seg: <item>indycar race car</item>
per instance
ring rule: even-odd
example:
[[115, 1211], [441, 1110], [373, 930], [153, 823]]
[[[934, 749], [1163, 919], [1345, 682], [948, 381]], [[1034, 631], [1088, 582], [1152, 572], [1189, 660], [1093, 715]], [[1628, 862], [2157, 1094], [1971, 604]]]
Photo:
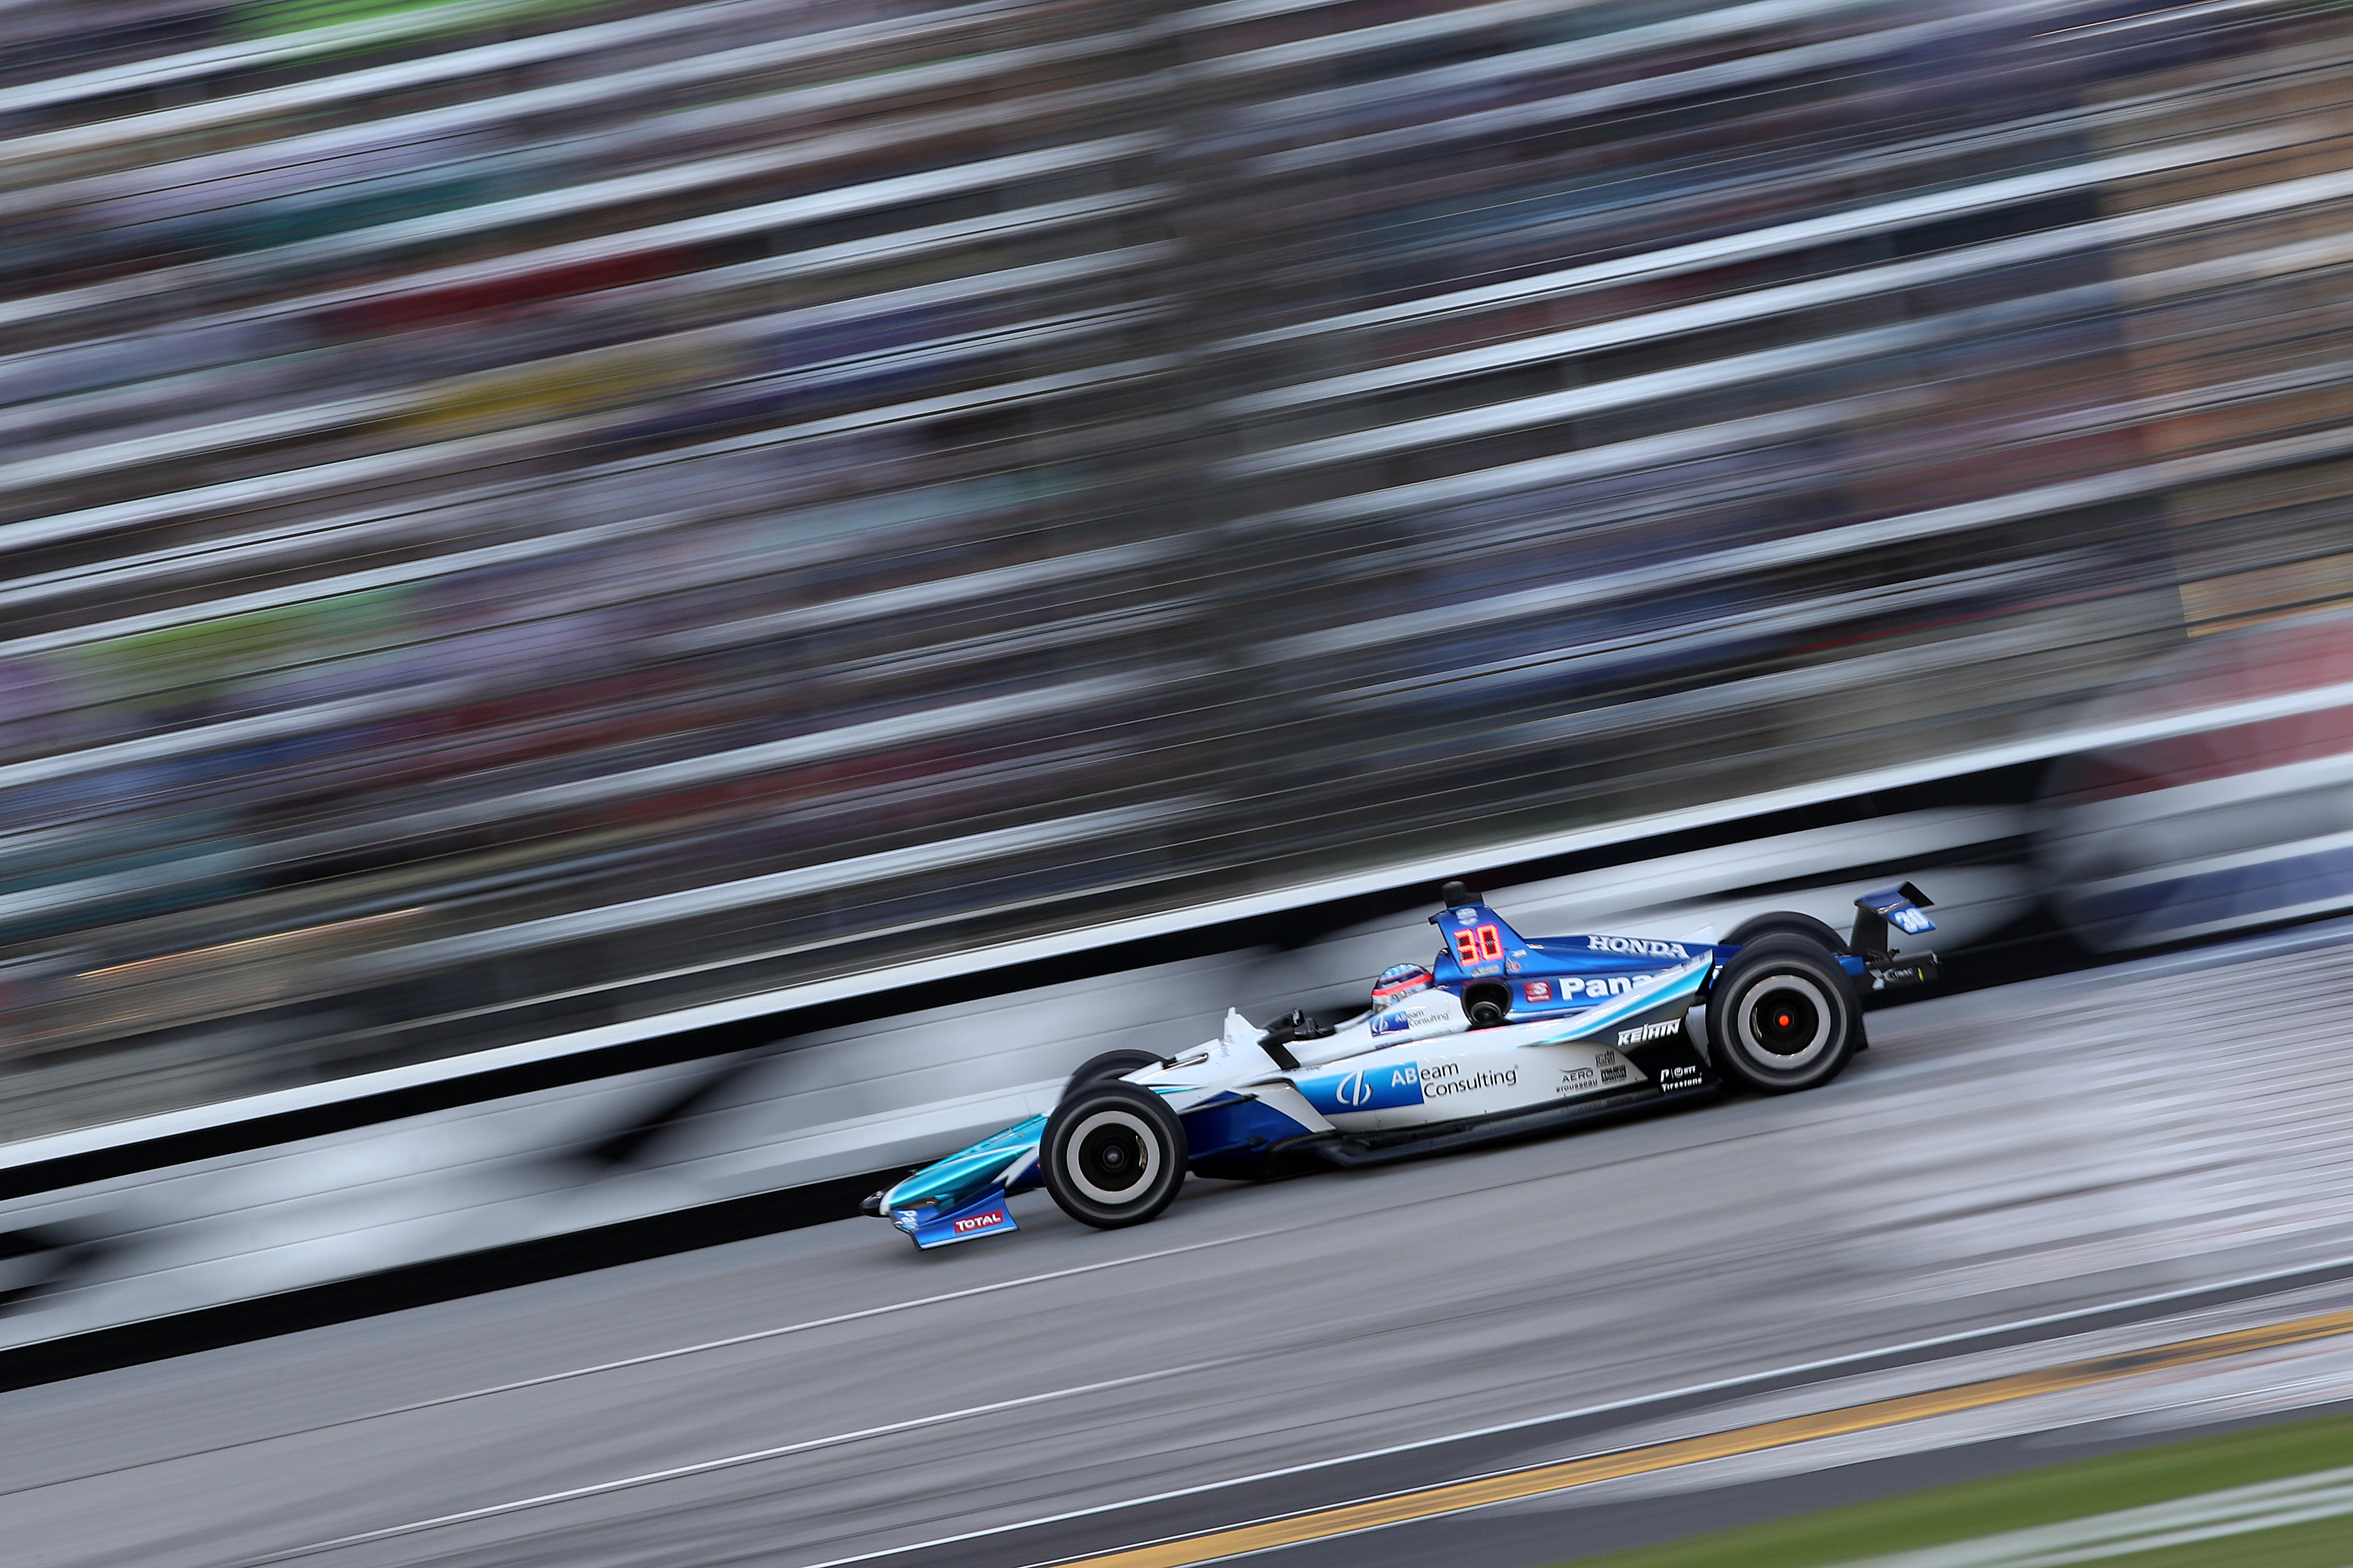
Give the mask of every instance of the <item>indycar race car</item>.
[[[1925, 983], [1937, 973], [1933, 953], [1896, 960], [1891, 932], [1927, 933], [1931, 900], [1910, 882], [1864, 894], [1847, 938], [1814, 917], [1785, 911], [1754, 917], [1721, 943], [1596, 934], [1525, 939], [1461, 882], [1447, 883], [1435, 916], [1443, 942], [1433, 964], [1398, 964], [1379, 976], [1367, 1011], [1335, 1026], [1297, 1011], [1262, 1030], [1229, 1009], [1219, 1037], [1172, 1059], [1132, 1050], [1100, 1055], [1077, 1069], [1056, 1107], [912, 1174], [862, 1205], [928, 1248], [1016, 1229], [1006, 1197], [1042, 1184], [1070, 1216], [1103, 1229], [1145, 1223], [1168, 1205], [1187, 1174], [1253, 1180], [1320, 1164], [1362, 1166], [1504, 1139], [1699, 1094], [1728, 1083], [1770, 1094], [1815, 1088], [1834, 1079], [1865, 1043], [1860, 990]], [[1706, 1055], [1697, 1049], [1694, 1010], [1704, 1008]]]

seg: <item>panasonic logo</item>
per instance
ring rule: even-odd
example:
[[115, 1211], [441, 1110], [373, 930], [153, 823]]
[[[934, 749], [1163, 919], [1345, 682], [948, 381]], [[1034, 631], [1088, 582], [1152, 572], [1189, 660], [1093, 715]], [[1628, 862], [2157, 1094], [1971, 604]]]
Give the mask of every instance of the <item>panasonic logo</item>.
[[1611, 953], [1685, 959], [1690, 955], [1682, 943], [1646, 939], [1602, 936], [1588, 936], [1587, 940], [1589, 949]]
[[1624, 1046], [1666, 1037], [1682, 1029], [1682, 1020], [1671, 1019], [1632, 1028], [1618, 1031], [1616, 1045]]

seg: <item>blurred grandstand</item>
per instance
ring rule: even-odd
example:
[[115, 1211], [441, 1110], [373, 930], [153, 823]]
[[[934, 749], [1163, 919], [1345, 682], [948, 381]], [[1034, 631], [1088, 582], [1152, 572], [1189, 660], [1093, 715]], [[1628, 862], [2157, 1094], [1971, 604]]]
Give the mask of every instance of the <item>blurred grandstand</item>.
[[7, 1135], [457, 1051], [1383, 862], [1945, 756], [2042, 731], [2184, 638], [2350, 595], [2353, 21], [2339, 4], [2046, 0], [1339, 0], [630, 3], [587, 0], [0, 0], [0, 1089]]

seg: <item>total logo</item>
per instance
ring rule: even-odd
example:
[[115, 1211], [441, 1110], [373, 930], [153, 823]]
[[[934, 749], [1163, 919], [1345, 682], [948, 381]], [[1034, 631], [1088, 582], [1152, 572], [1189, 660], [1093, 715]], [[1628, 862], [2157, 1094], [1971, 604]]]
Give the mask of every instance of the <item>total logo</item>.
[[1588, 945], [1591, 950], [1614, 953], [1684, 960], [1691, 956], [1683, 943], [1647, 939], [1595, 935], [1587, 937]]
[[1683, 1027], [1681, 1019], [1667, 1019], [1618, 1032], [1615, 1043], [1620, 1047], [1667, 1037], [1675, 1034]]
[[1001, 1209], [962, 1217], [952, 1222], [955, 1234], [962, 1235], [996, 1227], [1006, 1223], [1008, 1217], [1006, 1211]]

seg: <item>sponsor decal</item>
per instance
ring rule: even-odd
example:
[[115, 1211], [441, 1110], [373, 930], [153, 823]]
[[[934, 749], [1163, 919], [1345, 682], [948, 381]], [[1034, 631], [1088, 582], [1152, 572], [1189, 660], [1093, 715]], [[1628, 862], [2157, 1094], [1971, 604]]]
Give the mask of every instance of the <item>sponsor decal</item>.
[[1524, 998], [1532, 1004], [1552, 1001], [1552, 988], [1549, 981], [1537, 980], [1523, 982]]
[[1656, 978], [1655, 973], [1633, 975], [1599, 976], [1588, 978], [1566, 978], [1559, 983], [1563, 999], [1582, 995], [1593, 999], [1625, 994], [1635, 986]]
[[1455, 955], [1459, 963], [1466, 966], [1502, 963], [1504, 955], [1499, 927], [1492, 923], [1457, 929], [1452, 934]]
[[1423, 1104], [1422, 1070], [1415, 1062], [1374, 1065], [1297, 1081], [1302, 1093], [1316, 1110], [1328, 1114], [1375, 1110]]
[[1600, 936], [1588, 936], [1586, 941], [1591, 950], [1621, 954], [1687, 960], [1690, 954], [1682, 943], [1636, 938]]
[[1448, 1061], [1424, 1064], [1420, 1072], [1422, 1094], [1430, 1099], [1463, 1094], [1495, 1087], [1516, 1087], [1518, 1069], [1516, 1066], [1493, 1069], [1485, 1068], [1466, 1071], [1460, 1062]]
[[990, 1228], [1005, 1224], [1008, 1217], [1006, 1211], [999, 1209], [955, 1219], [952, 1225], [955, 1234], [962, 1235]]
[[1905, 906], [1887, 911], [1885, 919], [1907, 934], [1921, 934], [1936, 929], [1926, 914], [1915, 908]]
[[1622, 1047], [1666, 1037], [1679, 1032], [1683, 1026], [1681, 1019], [1671, 1019], [1618, 1031], [1615, 1043], [1618, 1047]]
[[1603, 1066], [1599, 1069], [1600, 1084], [1607, 1085], [1621, 1083], [1627, 1081], [1629, 1075], [1629, 1070], [1624, 1065]]
[[1558, 1090], [1564, 1094], [1581, 1093], [1597, 1088], [1599, 1084], [1596, 1069], [1589, 1068], [1570, 1068], [1562, 1069]]
[[1700, 1087], [1701, 1081], [1700, 1069], [1694, 1065], [1683, 1065], [1663, 1068], [1657, 1081], [1662, 1090], [1670, 1090]]
[[1446, 1010], [1430, 1005], [1409, 1005], [1392, 1009], [1376, 1016], [1370, 1026], [1370, 1033], [1377, 1037], [1409, 1032], [1415, 1028], [1446, 1022], [1449, 1016]]

